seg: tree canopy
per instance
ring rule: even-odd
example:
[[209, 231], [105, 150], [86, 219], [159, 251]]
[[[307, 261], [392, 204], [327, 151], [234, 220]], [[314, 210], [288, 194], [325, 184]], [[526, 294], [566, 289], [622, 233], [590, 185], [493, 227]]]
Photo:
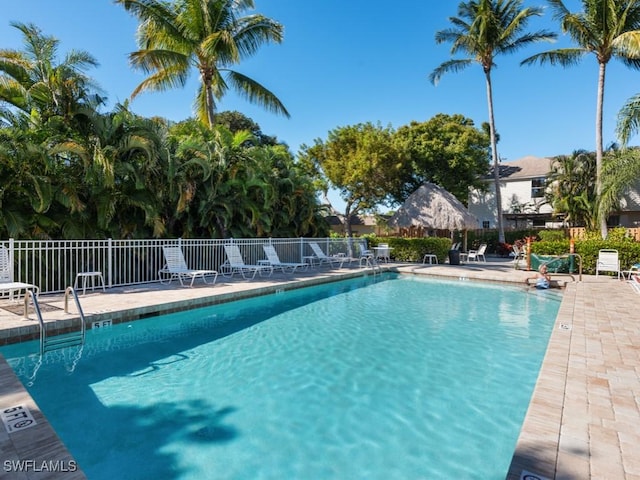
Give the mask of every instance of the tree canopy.
[[[560, 24], [562, 31], [568, 33], [576, 47], [556, 49], [534, 55], [522, 61], [522, 65], [535, 63], [557, 65], [565, 67], [575, 65], [587, 55], [593, 54], [599, 66], [597, 85], [595, 147], [596, 145], [596, 201], [600, 202], [603, 191], [603, 168], [604, 146], [602, 130], [606, 68], [611, 59], [618, 58], [626, 65], [635, 69], [640, 68], [640, 0], [582, 0], [582, 10], [578, 12], [570, 12], [561, 0], [547, 0], [554, 12], [554, 17]], [[598, 208], [600, 229], [603, 239], [607, 236], [607, 217], [609, 213], [606, 208]]]
[[503, 54], [510, 54], [535, 42], [553, 40], [556, 35], [549, 31], [525, 32], [529, 19], [542, 15], [542, 9], [538, 7], [523, 7], [523, 0], [474, 0], [458, 4], [458, 17], [449, 17], [452, 27], [437, 32], [435, 36], [436, 43], [451, 43], [451, 55], [461, 53], [464, 58], [453, 58], [443, 63], [431, 72], [429, 79], [436, 85], [444, 74], [450, 72], [455, 73], [475, 63], [482, 67], [485, 77], [489, 115], [489, 121], [497, 213], [499, 242], [505, 242], [504, 234], [501, 193], [499, 183], [499, 157], [497, 147], [497, 135], [495, 125], [492, 79], [491, 75], [496, 56]]
[[283, 28], [281, 24], [260, 14], [243, 15], [246, 11], [254, 8], [254, 0], [184, 0], [169, 2], [161, 0], [114, 0], [139, 19], [137, 38], [140, 49], [130, 54], [130, 64], [150, 75], [132, 92], [132, 98], [146, 90], [164, 91], [168, 89], [184, 86], [192, 69], [197, 69], [200, 79], [200, 86], [194, 103], [197, 119], [212, 127], [215, 123], [216, 101], [221, 99], [230, 88], [251, 102], [256, 103], [276, 113], [289, 115], [285, 107], [273, 93], [256, 81], [232, 68], [257, 52], [260, 46], [273, 42], [280, 43], [283, 38]]
[[316, 139], [313, 146], [301, 146], [300, 161], [318, 178], [325, 178], [327, 183], [321, 186], [325, 192], [330, 188], [338, 190], [345, 205], [344, 217], [347, 228], [347, 234], [351, 236], [351, 216], [373, 210], [375, 206], [388, 200], [391, 183], [396, 177], [398, 171], [405, 163], [406, 152], [393, 141], [394, 131], [389, 127], [384, 127], [370, 123], [364, 123], [351, 126], [339, 127], [329, 132], [327, 140]]
[[483, 129], [477, 129], [472, 120], [461, 115], [438, 114], [429, 120], [421, 123], [414, 121], [408, 125], [400, 127], [395, 134], [395, 142], [408, 152], [408, 160], [399, 171], [395, 186], [389, 193], [394, 202], [401, 203], [425, 182], [436, 183], [455, 195], [462, 203], [467, 204], [469, 187], [482, 188], [484, 184], [481, 179], [489, 172], [489, 154], [490, 138], [487, 125], [483, 125]]

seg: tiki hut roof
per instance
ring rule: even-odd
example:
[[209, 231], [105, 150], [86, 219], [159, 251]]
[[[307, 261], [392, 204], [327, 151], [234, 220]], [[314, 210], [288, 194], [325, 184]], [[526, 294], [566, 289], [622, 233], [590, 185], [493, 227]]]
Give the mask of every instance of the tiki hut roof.
[[430, 229], [447, 230], [463, 230], [479, 228], [479, 222], [455, 196], [438, 185], [431, 183], [425, 183], [407, 198], [405, 202], [397, 211], [389, 221], [389, 226], [400, 227], [422, 226]]

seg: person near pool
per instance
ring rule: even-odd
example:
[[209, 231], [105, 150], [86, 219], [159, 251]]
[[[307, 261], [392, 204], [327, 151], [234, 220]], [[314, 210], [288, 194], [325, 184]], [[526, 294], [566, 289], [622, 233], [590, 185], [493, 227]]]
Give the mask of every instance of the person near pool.
[[531, 278], [536, 280], [536, 285], [535, 283], [536, 288], [543, 289], [548, 289], [550, 286], [551, 277], [548, 273], [548, 269], [546, 265], [542, 264], [539, 268], [538, 272], [536, 276]]

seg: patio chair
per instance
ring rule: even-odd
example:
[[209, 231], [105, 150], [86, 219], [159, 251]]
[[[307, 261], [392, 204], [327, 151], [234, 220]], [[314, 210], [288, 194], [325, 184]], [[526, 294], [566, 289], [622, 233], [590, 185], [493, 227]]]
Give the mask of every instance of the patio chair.
[[518, 269], [519, 263], [522, 260], [526, 258], [525, 250], [525, 246], [519, 247], [515, 243], [512, 247], [512, 253], [510, 253], [510, 255], [513, 259], [514, 263], [514, 268]]
[[236, 273], [240, 273], [244, 279], [247, 279], [247, 274], [252, 274], [250, 279], [254, 279], [258, 272], [262, 276], [266, 275], [270, 276], [273, 272], [274, 268], [272, 265], [264, 264], [251, 265], [245, 263], [239, 248], [236, 244], [228, 244], [224, 246], [227, 259], [224, 264], [220, 267], [223, 275], [228, 276], [232, 276]]
[[618, 251], [613, 249], [601, 249], [599, 251], [598, 258], [596, 264], [596, 277], [598, 276], [600, 271], [609, 272], [613, 272], [617, 274], [618, 279], [620, 279], [621, 274], [619, 257], [618, 255]]
[[[175, 277], [179, 280], [181, 285], [184, 286], [183, 280], [190, 277], [191, 281], [189, 286], [192, 287], [196, 278], [201, 278], [205, 284], [215, 284], [218, 274], [217, 270], [202, 270], [190, 269], [187, 265], [181, 248], [176, 246], [163, 246], [163, 252], [165, 260], [165, 265], [158, 273], [161, 283], [169, 284]], [[207, 282], [206, 278], [213, 275], [213, 282]], [[168, 276], [168, 281], [164, 281]]]
[[8, 293], [10, 300], [14, 300], [14, 294], [24, 291], [30, 290], [34, 292], [36, 296], [39, 294], [40, 290], [38, 286], [31, 284], [13, 281], [12, 272], [12, 265], [8, 249], [4, 245], [0, 249], [0, 294]]
[[270, 245], [263, 245], [264, 252], [267, 257], [265, 263], [271, 266], [275, 269], [279, 269], [285, 274], [288, 270], [290, 274], [291, 273], [295, 272], [297, 268], [304, 269], [308, 268], [308, 263], [285, 262], [281, 262], [278, 254], [274, 246]]
[[639, 274], [636, 273], [631, 275], [628, 281], [635, 291], [640, 294], [640, 278]]
[[621, 272], [623, 278], [627, 278], [627, 279], [631, 280], [631, 277], [635, 275], [640, 275], [640, 263], [636, 263], [632, 265], [631, 265], [629, 269]]
[[327, 263], [331, 266], [338, 263], [341, 269], [343, 264], [352, 259], [342, 254], [334, 255], [329, 255], [325, 254], [319, 245], [315, 242], [310, 242], [309, 245], [312, 250], [314, 254], [313, 257], [308, 257], [308, 258], [317, 260], [320, 265]]
[[481, 244], [479, 248], [476, 250], [469, 250], [467, 253], [467, 261], [474, 261], [478, 262], [481, 260], [484, 262], [486, 262], [485, 252], [487, 247], [487, 244]]

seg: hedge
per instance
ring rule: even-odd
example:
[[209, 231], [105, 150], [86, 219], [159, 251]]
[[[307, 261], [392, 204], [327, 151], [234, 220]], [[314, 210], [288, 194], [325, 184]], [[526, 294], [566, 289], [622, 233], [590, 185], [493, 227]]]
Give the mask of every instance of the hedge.
[[[599, 250], [604, 249], [613, 249], [618, 250], [621, 270], [629, 270], [632, 265], [640, 262], [640, 243], [627, 240], [612, 241], [606, 240], [590, 240], [576, 241], [574, 250], [576, 254], [580, 255], [583, 265], [583, 273], [588, 274], [595, 274], [595, 268], [598, 256]], [[570, 244], [569, 240], [564, 240], [560, 241], [547, 241], [533, 242], [531, 245], [531, 252], [540, 255], [563, 255], [569, 252]]]
[[435, 254], [438, 259], [438, 263], [443, 263], [448, 257], [448, 252], [451, 248], [452, 244], [451, 240], [447, 238], [433, 237], [411, 238], [404, 238], [390, 237], [386, 238], [372, 237], [367, 237], [370, 248], [377, 246], [381, 243], [387, 243], [392, 249], [390, 253], [392, 258], [398, 261], [407, 262], [422, 262], [423, 258], [425, 254]]

